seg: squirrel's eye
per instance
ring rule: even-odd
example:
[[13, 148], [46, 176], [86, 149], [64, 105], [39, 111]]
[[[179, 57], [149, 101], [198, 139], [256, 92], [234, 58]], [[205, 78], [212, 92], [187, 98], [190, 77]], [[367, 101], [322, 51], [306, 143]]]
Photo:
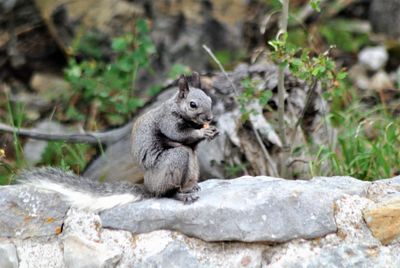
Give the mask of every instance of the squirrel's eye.
[[197, 104], [195, 102], [191, 101], [190, 103], [190, 107], [193, 108], [197, 108]]

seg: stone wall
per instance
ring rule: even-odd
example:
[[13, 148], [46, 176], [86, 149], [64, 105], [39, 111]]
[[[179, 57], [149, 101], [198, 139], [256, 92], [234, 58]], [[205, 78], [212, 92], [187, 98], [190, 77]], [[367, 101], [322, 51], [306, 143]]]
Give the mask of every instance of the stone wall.
[[318, 177], [308, 181], [291, 181], [268, 177], [243, 177], [231, 180], [211, 180], [201, 183], [200, 200], [190, 205], [184, 205], [177, 201], [168, 199], [151, 199], [115, 208], [96, 214], [70, 208], [56, 194], [41, 192], [23, 185], [0, 187], [0, 267], [197, 267], [400, 267], [400, 177], [373, 182], [364, 182], [348, 177]]

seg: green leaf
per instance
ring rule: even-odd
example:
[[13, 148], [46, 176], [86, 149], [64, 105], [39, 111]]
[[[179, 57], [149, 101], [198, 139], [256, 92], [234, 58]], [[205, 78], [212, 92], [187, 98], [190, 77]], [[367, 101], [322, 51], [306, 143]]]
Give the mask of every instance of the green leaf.
[[134, 111], [139, 108], [143, 106], [144, 105], [144, 101], [142, 99], [136, 98], [132, 98], [128, 100], [128, 108], [131, 112]]
[[273, 94], [271, 90], [264, 90], [263, 92], [262, 90], [259, 100], [260, 105], [264, 107], [265, 106], [267, 105], [268, 101], [272, 98]]
[[343, 71], [341, 71], [336, 75], [338, 76], [336, 76], [338, 80], [342, 80], [347, 77], [347, 72]]
[[321, 11], [320, 6], [320, 0], [310, 0], [310, 5], [312, 9], [318, 12], [320, 12]]
[[181, 74], [189, 75], [191, 72], [191, 70], [188, 66], [181, 64], [176, 63], [171, 67], [169, 72], [168, 73], [168, 77], [172, 79], [175, 79]]
[[124, 37], [120, 37], [118, 38], [114, 38], [112, 41], [112, 46], [113, 51], [117, 52], [121, 52], [125, 51], [128, 47], [128, 43]]

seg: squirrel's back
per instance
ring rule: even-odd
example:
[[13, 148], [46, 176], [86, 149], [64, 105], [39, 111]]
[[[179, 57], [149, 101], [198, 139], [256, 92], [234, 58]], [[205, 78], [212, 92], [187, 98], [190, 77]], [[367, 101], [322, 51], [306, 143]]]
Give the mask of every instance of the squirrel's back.
[[133, 157], [135, 161], [147, 169], [152, 168], [155, 163], [158, 156], [164, 149], [162, 134], [159, 130], [158, 123], [162, 119], [165, 103], [161, 107], [155, 108], [140, 116], [135, 122], [132, 129], [132, 143], [131, 152]]

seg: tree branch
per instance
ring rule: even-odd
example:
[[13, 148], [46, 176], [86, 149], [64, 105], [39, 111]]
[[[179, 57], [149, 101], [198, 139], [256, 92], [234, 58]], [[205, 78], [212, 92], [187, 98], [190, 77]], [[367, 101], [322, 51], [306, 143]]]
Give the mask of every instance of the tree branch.
[[[287, 154], [289, 150], [289, 145], [287, 144], [285, 127], [284, 116], [285, 106], [285, 102], [284, 104], [285, 98], [286, 90], [284, 86], [284, 67], [279, 66], [278, 75], [278, 112], [279, 132], [283, 147], [282, 146], [283, 151], [281, 168], [280, 173], [281, 177], [286, 177], [287, 173], [287, 165], [283, 162], [287, 160]], [[282, 12], [280, 24], [280, 29], [278, 35], [278, 39], [282, 35], [286, 34], [287, 30], [289, 9], [289, 0], [282, 0]]]
[[52, 141], [64, 141], [70, 143], [108, 144], [114, 143], [122, 138], [127, 135], [132, 127], [132, 122], [120, 128], [104, 132], [98, 132], [76, 133], [66, 134], [56, 133], [52, 134], [36, 130], [23, 128], [17, 128], [1, 123], [0, 124], [0, 132], [14, 133], [19, 136], [26, 137], [39, 140]]

